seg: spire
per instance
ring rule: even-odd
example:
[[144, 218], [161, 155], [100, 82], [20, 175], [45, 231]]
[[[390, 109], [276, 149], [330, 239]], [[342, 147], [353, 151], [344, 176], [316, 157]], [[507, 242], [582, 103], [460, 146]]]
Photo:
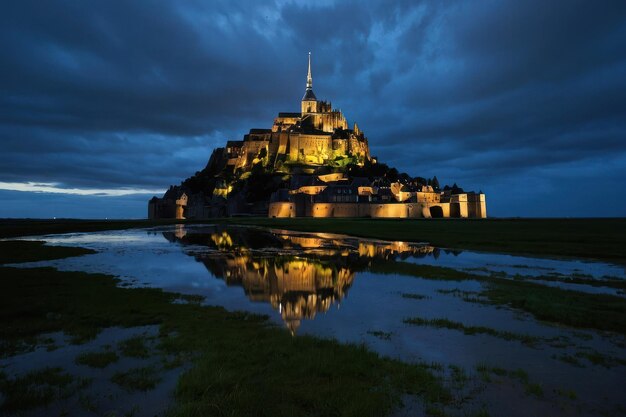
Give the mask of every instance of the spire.
[[308, 58], [308, 70], [306, 88], [305, 94], [302, 100], [305, 101], [316, 100], [316, 97], [312, 90], [312, 85], [311, 64], [311, 54], [309, 51]]
[[306, 86], [307, 90], [313, 89], [312, 88], [312, 84], [311, 65], [311, 52], [309, 52], [308, 55], [308, 69], [307, 82]]

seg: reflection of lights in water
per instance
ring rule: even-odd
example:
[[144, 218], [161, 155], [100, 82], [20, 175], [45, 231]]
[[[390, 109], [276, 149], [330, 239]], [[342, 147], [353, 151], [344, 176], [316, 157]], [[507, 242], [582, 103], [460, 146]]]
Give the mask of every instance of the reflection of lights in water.
[[[388, 259], [402, 253], [425, 254], [431, 253], [434, 247], [413, 245], [400, 241], [370, 241], [332, 235], [289, 233], [255, 231], [233, 228], [226, 231], [213, 228], [208, 243], [220, 251], [194, 255], [216, 276], [223, 278], [229, 286], [234, 285], [243, 287], [246, 295], [251, 301], [269, 303], [280, 315], [292, 333], [296, 332], [303, 319], [314, 319], [317, 313], [326, 313], [333, 304], [340, 310], [342, 300], [354, 281], [355, 271], [347, 266], [354, 262], [353, 255], [365, 259]], [[172, 235], [175, 240], [192, 244], [197, 240], [206, 245], [207, 240], [200, 235], [185, 233], [182, 228]], [[267, 234], [265, 238], [267, 244], [259, 247], [259, 235], [254, 236], [255, 246], [247, 244], [253, 233]]]

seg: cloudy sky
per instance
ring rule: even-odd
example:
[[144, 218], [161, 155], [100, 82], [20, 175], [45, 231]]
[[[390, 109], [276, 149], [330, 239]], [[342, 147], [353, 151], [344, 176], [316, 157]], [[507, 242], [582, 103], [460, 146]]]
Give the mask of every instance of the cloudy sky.
[[269, 128], [278, 111], [298, 111], [305, 85], [307, 52], [312, 51], [314, 90], [318, 98], [329, 100], [368, 135], [372, 155], [402, 171], [486, 192], [491, 216], [626, 216], [626, 1], [529, 0], [475, 1], [199, 1], [2, 1], [0, 11], [0, 217], [146, 217], [147, 199], [204, 167], [213, 148], [230, 139], [240, 139], [250, 127]]

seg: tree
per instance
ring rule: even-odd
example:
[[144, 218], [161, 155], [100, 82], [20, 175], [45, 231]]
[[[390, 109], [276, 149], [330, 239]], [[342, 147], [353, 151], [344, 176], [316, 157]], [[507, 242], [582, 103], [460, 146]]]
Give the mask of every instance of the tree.
[[431, 183], [432, 183], [432, 187], [437, 191], [439, 190], [440, 186], [439, 182], [436, 176], [434, 176]]

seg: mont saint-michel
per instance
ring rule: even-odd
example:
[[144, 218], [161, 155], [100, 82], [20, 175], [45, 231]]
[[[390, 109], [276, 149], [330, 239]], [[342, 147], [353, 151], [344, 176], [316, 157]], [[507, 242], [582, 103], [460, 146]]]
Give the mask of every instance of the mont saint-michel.
[[412, 177], [380, 162], [371, 155], [367, 137], [355, 122], [351, 128], [342, 110], [334, 109], [330, 101], [318, 100], [313, 90], [313, 79], [309, 52], [305, 91], [300, 104], [300, 112], [279, 112], [270, 128], [253, 128], [240, 140], [227, 141], [225, 146], [214, 150], [205, 168], [176, 186], [171, 186], [162, 198], [154, 197], [148, 203], [148, 218], [198, 219], [238, 215], [252, 215], [273, 217], [359, 217], [382, 218], [487, 218], [485, 193], [479, 192], [468, 192], [456, 185], [441, 187], [437, 178]]
[[15, 0], [0, 5], [0, 145], [0, 417], [536, 417], [626, 417], [626, 193], [620, 192], [626, 173], [626, 1], [344, 1], [185, 1], [171, 0], [95, 1]]

